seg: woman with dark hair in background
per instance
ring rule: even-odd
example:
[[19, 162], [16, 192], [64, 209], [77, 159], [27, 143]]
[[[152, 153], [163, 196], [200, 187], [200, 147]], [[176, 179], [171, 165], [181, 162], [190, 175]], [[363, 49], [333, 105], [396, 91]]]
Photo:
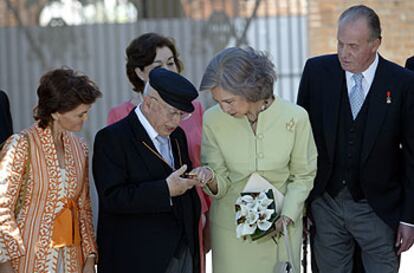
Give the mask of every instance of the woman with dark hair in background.
[[71, 132], [80, 132], [92, 105], [101, 94], [97, 87], [87, 76], [81, 75], [69, 69], [57, 69], [46, 73], [41, 79], [37, 90], [38, 104], [34, 111], [35, 122], [33, 126], [10, 136], [0, 154], [0, 272], [7, 273], [47, 272], [52, 273], [93, 273], [97, 251], [92, 220], [92, 213], [89, 192], [88, 167], [88, 149], [86, 143]]
[[133, 95], [131, 99], [112, 108], [109, 113], [107, 121], [108, 125], [114, 123], [127, 116], [132, 109], [140, 103], [142, 102], [143, 98], [142, 96], [145, 84], [148, 80], [149, 73], [153, 68], [160, 67], [179, 73], [182, 71], [183, 67], [182, 63], [178, 58], [178, 53], [172, 40], [155, 33], [146, 33], [131, 41], [126, 50], [126, 57], [127, 61], [126, 66], [126, 73], [129, 80], [132, 85]]
[[1, 90], [0, 91], [0, 149], [1, 147], [3, 142], [13, 133], [12, 120], [10, 111], [10, 107], [8, 98], [5, 92]]
[[[108, 125], [114, 123], [127, 116], [132, 109], [143, 101], [143, 94], [145, 85], [148, 80], [150, 71], [155, 68], [160, 67], [179, 73], [183, 71], [183, 65], [180, 59], [174, 43], [171, 39], [155, 33], [146, 33], [131, 41], [126, 50], [126, 55], [127, 59], [126, 68], [127, 76], [133, 87], [134, 94], [133, 98], [111, 109], [109, 113], [107, 121]], [[200, 166], [200, 154], [201, 144], [203, 107], [199, 101], [193, 101], [194, 111], [189, 119], [181, 121], [180, 126], [186, 133], [189, 155], [194, 168]], [[197, 191], [201, 202], [202, 214], [199, 227], [200, 235], [200, 252], [202, 273], [205, 269], [205, 255], [202, 255], [209, 250], [209, 241], [207, 217], [206, 216], [211, 203], [210, 199], [197, 186]]]

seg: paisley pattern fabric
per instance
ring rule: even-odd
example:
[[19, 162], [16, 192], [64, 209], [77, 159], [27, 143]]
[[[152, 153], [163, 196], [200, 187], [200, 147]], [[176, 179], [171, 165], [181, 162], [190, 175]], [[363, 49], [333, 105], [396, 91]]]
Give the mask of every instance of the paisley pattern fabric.
[[[69, 132], [65, 132], [63, 136], [65, 159], [64, 178], [59, 165], [57, 155], [50, 128], [42, 129], [36, 125], [10, 137], [0, 154], [0, 262], [11, 260], [16, 272], [25, 272], [44, 273], [57, 272], [59, 255], [64, 255], [60, 258], [64, 263], [64, 272], [71, 273], [82, 272], [83, 262], [90, 253], [97, 253], [94, 231], [92, 223], [92, 213], [89, 192], [88, 169], [88, 150], [86, 144]], [[81, 241], [81, 247], [66, 247], [62, 249], [55, 249], [51, 247], [51, 240], [54, 219], [62, 207], [60, 203], [62, 196], [77, 200], [79, 208], [79, 214]], [[24, 196], [23, 204], [15, 214], [15, 209], [19, 194]], [[27, 165], [27, 160], [31, 161]], [[25, 171], [29, 172], [25, 176]]]

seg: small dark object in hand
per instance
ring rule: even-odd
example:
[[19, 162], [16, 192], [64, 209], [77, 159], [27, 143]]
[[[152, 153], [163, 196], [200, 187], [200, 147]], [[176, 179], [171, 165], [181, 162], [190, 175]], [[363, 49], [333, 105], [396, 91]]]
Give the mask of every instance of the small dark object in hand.
[[189, 172], [190, 173], [185, 173], [180, 176], [183, 178], [191, 179], [195, 179], [197, 178], [197, 174], [196, 174]]

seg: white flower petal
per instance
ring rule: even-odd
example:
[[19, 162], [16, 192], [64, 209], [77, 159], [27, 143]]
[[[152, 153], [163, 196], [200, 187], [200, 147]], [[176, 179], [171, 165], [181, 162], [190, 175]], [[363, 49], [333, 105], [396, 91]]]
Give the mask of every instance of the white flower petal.
[[243, 234], [247, 235], [251, 235], [252, 234], [256, 231], [257, 227], [257, 224], [252, 225], [246, 224], [243, 227]]
[[255, 200], [254, 199], [251, 195], [243, 195], [241, 198], [243, 202], [250, 203], [251, 203]]
[[257, 198], [260, 202], [261, 201], [267, 199], [268, 199], [266, 193], [264, 192], [260, 192], [260, 193]]
[[243, 236], [250, 235], [254, 233], [257, 227], [257, 225], [250, 225], [246, 223], [242, 223], [242, 224], [237, 225], [236, 230], [236, 234], [237, 238], [241, 238]]
[[247, 206], [243, 205], [239, 207], [241, 208], [240, 212], [242, 216], [247, 216], [249, 209]]
[[273, 200], [271, 199], [265, 198], [267, 199], [262, 200], [261, 205], [265, 207], [267, 207], [273, 203]]
[[242, 231], [243, 233], [243, 225], [245, 224], [239, 224], [238, 226], [237, 224], [236, 230], [236, 234], [237, 238], [241, 238], [243, 236]]
[[272, 225], [272, 223], [268, 221], [258, 221], [258, 225], [257, 223], [259, 229], [263, 231], [267, 231]]
[[256, 207], [257, 206], [257, 202], [251, 201], [253, 202], [246, 203], [246, 207], [247, 207], [252, 210], [256, 210], [255, 206]]
[[262, 212], [260, 211], [264, 211], [269, 208], [267, 206], [263, 206], [262, 203], [257, 209], [257, 211]]
[[263, 212], [264, 217], [265, 215], [264, 219], [266, 220], [269, 220], [272, 216], [274, 212], [274, 210], [272, 209], [268, 209], [264, 211]]
[[240, 211], [237, 211], [235, 216], [236, 224], [238, 219], [239, 220], [242, 216]]
[[259, 218], [259, 214], [253, 211], [250, 211], [247, 216], [246, 218], [246, 222], [250, 224], [252, 224], [256, 223]]

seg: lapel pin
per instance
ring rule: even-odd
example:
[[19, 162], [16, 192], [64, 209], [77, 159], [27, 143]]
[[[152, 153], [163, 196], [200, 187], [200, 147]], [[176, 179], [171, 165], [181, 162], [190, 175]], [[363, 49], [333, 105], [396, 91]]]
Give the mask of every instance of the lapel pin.
[[387, 104], [391, 104], [392, 100], [391, 102], [391, 91], [387, 91], [386, 94], [386, 102]]
[[293, 118], [288, 122], [286, 124], [286, 129], [291, 132], [293, 132], [293, 130], [295, 126], [295, 121]]

